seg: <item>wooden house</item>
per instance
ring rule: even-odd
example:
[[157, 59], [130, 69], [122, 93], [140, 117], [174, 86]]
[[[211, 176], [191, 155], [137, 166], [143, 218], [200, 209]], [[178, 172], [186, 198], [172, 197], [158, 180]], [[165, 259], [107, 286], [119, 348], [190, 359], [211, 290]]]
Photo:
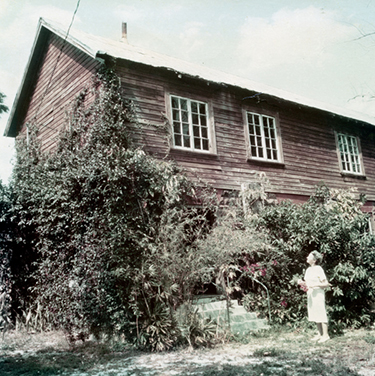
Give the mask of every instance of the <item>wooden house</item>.
[[[125, 41], [112, 41], [71, 30], [68, 36], [66, 30], [41, 19], [35, 40], [19, 91], [14, 103], [5, 132], [5, 136], [16, 137], [26, 133], [26, 123], [36, 119], [41, 128], [40, 133], [44, 149], [52, 149], [59, 129], [64, 125], [66, 107], [89, 82], [101, 64], [111, 64], [121, 80], [124, 95], [135, 102], [137, 110], [137, 118], [147, 136], [143, 138], [145, 150], [159, 158], [167, 157], [174, 160], [192, 176], [198, 176], [221, 192], [240, 189], [241, 185], [253, 181], [256, 172], [264, 172], [271, 184], [268, 194], [277, 199], [291, 199], [297, 202], [304, 202], [313, 191], [315, 186], [323, 182], [331, 188], [357, 187], [359, 194], [365, 194], [368, 200], [364, 208], [370, 212], [375, 202], [375, 119], [371, 117], [302, 98], [261, 84], [131, 46]], [[164, 125], [166, 120], [170, 127], [170, 139], [161, 136], [154, 125]]]

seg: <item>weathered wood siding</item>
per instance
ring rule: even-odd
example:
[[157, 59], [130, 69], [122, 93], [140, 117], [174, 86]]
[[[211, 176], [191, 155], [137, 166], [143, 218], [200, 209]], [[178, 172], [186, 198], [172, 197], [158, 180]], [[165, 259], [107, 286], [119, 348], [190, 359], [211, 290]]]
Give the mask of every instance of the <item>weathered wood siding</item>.
[[37, 74], [36, 83], [30, 101], [26, 117], [23, 123], [22, 133], [26, 133], [26, 123], [36, 123], [39, 128], [39, 133], [42, 140], [43, 140], [42, 147], [44, 151], [51, 150], [54, 146], [59, 132], [66, 123], [69, 107], [74, 99], [84, 88], [89, 86], [93, 75], [99, 65], [98, 61], [85, 54], [69, 44], [63, 45], [63, 40], [54, 34], [51, 34], [44, 53], [40, 58], [40, 68]]
[[[322, 111], [301, 106], [275, 98], [262, 95], [249, 99], [244, 99], [254, 94], [235, 88], [206, 82], [169, 71], [127, 62], [117, 65], [117, 71], [122, 80], [124, 95], [134, 100], [138, 110], [138, 119], [142, 121], [142, 131], [138, 139], [149, 152], [160, 158], [167, 157], [174, 160], [193, 177], [198, 177], [220, 189], [230, 190], [239, 189], [241, 184], [252, 181], [256, 171], [264, 171], [271, 183], [271, 192], [283, 196], [309, 196], [313, 191], [315, 186], [323, 182], [333, 188], [342, 188], [357, 187], [359, 193], [365, 194], [369, 200], [375, 201], [375, 155], [374, 144], [375, 128]], [[207, 102], [211, 108], [214, 121], [217, 154], [208, 154], [172, 149], [169, 145], [165, 119], [169, 118], [166, 105], [168, 93]], [[282, 141], [283, 164], [247, 160], [243, 113], [247, 108], [261, 113], [265, 110], [278, 118], [278, 131]], [[360, 137], [360, 141], [366, 177], [350, 177], [341, 175], [335, 139], [335, 131], [346, 130], [351, 134]]]
[[[270, 192], [280, 197], [292, 197], [302, 200], [313, 192], [315, 186], [322, 182], [333, 188], [357, 187], [359, 192], [365, 194], [370, 201], [375, 201], [375, 168], [374, 127], [327, 113], [261, 94], [249, 99], [254, 93], [233, 87], [212, 83], [162, 68], [157, 68], [118, 59], [115, 66], [118, 74], [121, 78], [124, 97], [133, 100], [141, 127], [135, 134], [136, 142], [158, 158], [167, 158], [175, 161], [186, 170], [191, 177], [205, 181], [220, 190], [238, 190], [242, 183], [252, 182], [257, 172], [263, 171], [271, 182]], [[89, 86], [93, 75], [99, 66], [99, 62], [68, 43], [61, 51], [63, 40], [52, 33], [40, 59], [39, 67], [23, 124], [22, 133], [26, 130], [25, 123], [36, 121], [39, 126], [44, 150], [52, 150], [59, 132], [66, 122], [67, 111], [72, 102], [82, 89]], [[169, 94], [207, 102], [213, 124], [216, 153], [199, 153], [171, 148], [170, 127], [170, 115], [166, 108]], [[242, 112], [246, 110], [272, 114], [277, 120], [278, 132], [282, 143], [283, 163], [258, 162], [247, 159], [244, 118]], [[350, 177], [341, 175], [336, 146], [335, 131], [346, 130], [360, 139], [366, 177]]]

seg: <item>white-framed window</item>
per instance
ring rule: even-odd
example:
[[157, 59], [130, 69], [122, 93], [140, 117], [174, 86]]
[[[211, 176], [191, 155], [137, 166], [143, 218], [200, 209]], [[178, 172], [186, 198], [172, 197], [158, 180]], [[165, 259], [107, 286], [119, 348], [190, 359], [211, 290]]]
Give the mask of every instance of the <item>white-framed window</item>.
[[208, 104], [204, 102], [181, 97], [173, 95], [170, 95], [170, 101], [173, 132], [173, 147], [178, 148], [187, 149], [197, 151], [210, 152], [212, 147], [211, 132], [209, 121]]
[[255, 159], [269, 161], [281, 162], [281, 153], [277, 131], [276, 123], [276, 119], [270, 116], [253, 112], [246, 112], [246, 121], [249, 153], [251, 159]]
[[340, 162], [342, 172], [347, 173], [354, 174], [363, 175], [363, 167], [361, 161], [361, 154], [359, 144], [357, 137], [342, 133], [337, 133], [337, 139], [338, 151]]

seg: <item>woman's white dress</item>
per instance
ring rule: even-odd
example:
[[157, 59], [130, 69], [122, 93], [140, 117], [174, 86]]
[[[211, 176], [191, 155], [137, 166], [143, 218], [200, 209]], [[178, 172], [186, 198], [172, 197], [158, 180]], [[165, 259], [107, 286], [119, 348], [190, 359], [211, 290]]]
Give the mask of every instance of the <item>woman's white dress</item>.
[[[328, 321], [325, 305], [325, 292], [323, 288], [318, 287], [308, 288], [307, 294], [308, 308], [308, 320], [319, 323], [327, 323]], [[306, 270], [304, 278], [307, 286], [313, 285], [320, 284], [327, 280], [324, 272], [321, 266], [315, 265], [310, 267]]]

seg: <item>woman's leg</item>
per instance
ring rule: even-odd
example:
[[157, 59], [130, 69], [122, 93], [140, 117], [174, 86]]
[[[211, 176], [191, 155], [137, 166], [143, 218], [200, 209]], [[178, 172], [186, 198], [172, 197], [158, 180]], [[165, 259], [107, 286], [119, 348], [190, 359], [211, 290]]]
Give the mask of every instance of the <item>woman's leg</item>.
[[322, 332], [322, 336], [320, 340], [318, 341], [320, 342], [324, 342], [330, 339], [328, 332], [328, 323], [321, 323]]
[[323, 337], [329, 337], [328, 332], [328, 323], [323, 323], [321, 324], [322, 326], [322, 332]]
[[317, 324], [318, 334], [311, 339], [313, 341], [318, 341], [321, 337], [322, 339], [322, 332], [323, 334], [322, 327], [321, 323], [315, 323]]

